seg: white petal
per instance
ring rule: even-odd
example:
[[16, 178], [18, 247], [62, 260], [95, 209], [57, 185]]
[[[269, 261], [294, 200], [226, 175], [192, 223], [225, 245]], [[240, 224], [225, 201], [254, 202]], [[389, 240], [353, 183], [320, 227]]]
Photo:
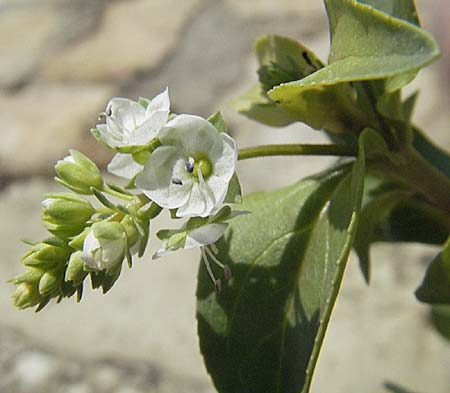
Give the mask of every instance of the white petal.
[[220, 139], [220, 143], [215, 144], [211, 150], [209, 156], [213, 164], [214, 168], [214, 175], [218, 176], [228, 183], [231, 179], [236, 169], [237, 163], [237, 147], [234, 139], [225, 133], [220, 133], [219, 137]]
[[190, 191], [192, 184], [187, 178], [182, 178], [182, 185], [174, 184], [172, 179], [177, 178], [183, 173], [181, 169], [185, 164], [184, 159], [174, 146], [161, 146], [153, 152], [149, 160], [144, 167], [143, 171], [138, 175], [135, 182], [136, 186], [140, 189], [151, 199], [163, 208], [177, 208], [183, 205], [189, 197]]
[[109, 116], [114, 115], [118, 108], [125, 106], [129, 106], [132, 101], [126, 98], [114, 97], [115, 98], [110, 99], [106, 107], [106, 114]]
[[188, 155], [193, 155], [197, 153], [203, 153], [207, 155], [211, 148], [215, 143], [219, 137], [219, 133], [211, 123], [201, 117], [192, 115], [181, 114], [168, 122], [165, 127], [161, 130], [159, 138], [163, 144], [177, 146], [178, 149]]
[[177, 211], [177, 217], [193, 217], [197, 216], [204, 217], [208, 215], [208, 206], [207, 197], [202, 189], [198, 183], [193, 183], [188, 199], [183, 206], [180, 207]]
[[170, 102], [168, 90], [167, 86], [166, 89], [151, 100], [147, 108], [146, 113], [147, 116], [152, 113], [158, 111], [165, 111], [169, 112], [170, 106]]
[[166, 247], [166, 242], [163, 242], [162, 247], [153, 254], [152, 259], [157, 259], [164, 256], [165, 255], [171, 252], [172, 251], [166, 250], [165, 245]]
[[136, 146], [145, 145], [153, 139], [157, 137], [160, 130], [166, 123], [169, 115], [169, 111], [156, 111], [142, 124], [137, 128], [136, 128], [128, 139], [126, 144], [129, 146]]
[[133, 101], [129, 101], [128, 105], [119, 106], [115, 112], [112, 116], [116, 122], [118, 126], [124, 130], [125, 134], [131, 135], [134, 130], [145, 121], [145, 109], [138, 103]]
[[108, 164], [107, 168], [109, 172], [117, 176], [125, 178], [130, 179], [134, 178], [137, 174], [143, 170], [144, 166], [139, 164], [135, 162], [131, 155], [125, 154], [119, 154], [121, 153], [115, 155], [110, 163]]
[[99, 269], [98, 263], [94, 257], [96, 251], [100, 248], [100, 244], [92, 230], [86, 237], [83, 243], [83, 250], [80, 257], [87, 265], [93, 269]]
[[185, 249], [192, 248], [200, 246], [205, 246], [214, 243], [223, 236], [228, 224], [224, 223], [214, 223], [212, 224], [206, 225], [194, 230], [190, 231], [186, 239]]

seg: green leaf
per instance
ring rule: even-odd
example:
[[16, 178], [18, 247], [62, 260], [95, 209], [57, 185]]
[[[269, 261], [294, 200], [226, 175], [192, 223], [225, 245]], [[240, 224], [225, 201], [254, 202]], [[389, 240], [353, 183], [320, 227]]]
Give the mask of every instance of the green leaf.
[[450, 306], [446, 305], [433, 305], [431, 308], [431, 320], [433, 325], [440, 334], [445, 338], [450, 341]]
[[383, 222], [394, 207], [402, 200], [410, 195], [410, 192], [403, 190], [393, 190], [379, 195], [364, 206], [364, 207], [361, 211], [360, 218], [354, 244], [354, 248], [358, 255], [360, 267], [367, 284], [370, 282], [370, 268], [371, 264], [370, 259], [370, 246], [374, 241], [376, 237], [375, 233], [380, 222]]
[[288, 112], [288, 110], [284, 109], [268, 98], [260, 85], [256, 85], [246, 93], [232, 100], [229, 104], [233, 109], [249, 118], [269, 126], [276, 127], [283, 127], [293, 123], [299, 121], [296, 115]]
[[358, 0], [359, 3], [369, 5], [393, 17], [415, 24], [416, 26], [420, 26], [420, 22], [414, 0]]
[[224, 393], [244, 392], [249, 393], [271, 392], [296, 393], [309, 391], [312, 376], [330, 317], [339, 289], [354, 236], [361, 203], [365, 170], [364, 150], [351, 171], [345, 166], [305, 180], [283, 189], [250, 195], [243, 201], [242, 208], [252, 213], [232, 220], [225, 239], [218, 242], [218, 259], [230, 267], [234, 277], [223, 288], [221, 293], [216, 294], [204, 267], [200, 266], [197, 293], [197, 315], [200, 344], [206, 365], [219, 392]]
[[260, 67], [258, 71], [260, 82], [265, 92], [280, 84], [301, 79], [311, 74], [325, 65], [316, 57], [314, 53], [294, 39], [287, 37], [276, 35], [266, 35], [259, 38], [255, 44], [255, 49]]
[[414, 127], [413, 130], [413, 146], [428, 162], [445, 175], [450, 179], [450, 156], [443, 150], [433, 144], [425, 135], [422, 131]]
[[240, 183], [237, 174], [235, 173], [232, 178], [229, 184], [228, 190], [225, 198], [224, 203], [241, 203], [242, 201], [242, 192]]
[[281, 106], [292, 110], [303, 103], [298, 98], [304, 96], [306, 92], [348, 82], [388, 78], [385, 91], [392, 92], [400, 88], [410, 80], [419, 69], [430, 63], [439, 56], [439, 50], [433, 37], [424, 30], [414, 24], [395, 18], [368, 5], [359, 3], [353, 0], [325, 0], [329, 17], [332, 40], [329, 65], [299, 81], [287, 83], [274, 88], [267, 95], [274, 101], [279, 102]]
[[433, 260], [427, 270], [422, 283], [416, 291], [415, 294], [418, 300], [424, 302], [434, 304], [445, 304], [450, 305], [450, 236], [442, 250]]

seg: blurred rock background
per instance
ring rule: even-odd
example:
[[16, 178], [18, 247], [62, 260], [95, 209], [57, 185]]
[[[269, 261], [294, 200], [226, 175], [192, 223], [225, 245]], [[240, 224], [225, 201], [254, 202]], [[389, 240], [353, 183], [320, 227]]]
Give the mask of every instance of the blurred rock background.
[[[0, 146], [0, 249], [0, 393], [174, 393], [214, 393], [197, 348], [194, 295], [198, 253], [194, 251], [171, 256], [155, 263], [148, 257], [136, 262], [132, 271], [126, 271], [108, 296], [87, 291], [81, 305], [70, 300], [58, 305], [51, 304], [41, 313], [13, 310], [10, 300], [12, 287], [4, 282], [22, 270], [18, 259], [27, 248], [18, 241], [22, 238], [40, 239], [45, 234], [39, 222], [41, 194], [58, 188], [52, 183], [53, 165], [71, 148], [79, 149], [104, 166], [110, 158], [110, 153], [95, 142], [88, 130], [96, 124], [97, 116], [111, 96], [151, 97], [169, 85], [173, 111], [207, 116], [220, 108], [240, 146], [274, 142], [324, 142], [322, 135], [300, 124], [282, 129], [270, 129], [248, 120], [226, 109], [227, 100], [248, 88], [256, 79], [256, 65], [252, 50], [253, 39], [264, 33], [273, 32], [293, 36], [309, 46], [325, 60], [328, 48], [327, 24], [322, 2], [317, 0], [183, 0], [0, 0], [0, 120], [2, 140]], [[429, 327], [427, 308], [415, 302], [413, 291], [420, 281], [426, 264], [437, 250], [416, 245], [379, 246], [372, 250], [375, 262], [372, 286], [365, 287], [355, 258], [351, 259], [317, 371], [313, 391], [336, 393], [382, 392], [385, 381], [400, 383], [418, 392], [447, 393], [450, 389], [450, 346]], [[422, 90], [415, 121], [430, 131], [437, 142], [449, 148], [450, 98], [450, 10], [448, 0], [418, 1], [424, 25], [435, 33], [446, 54], [434, 65], [421, 73], [412, 88]], [[246, 192], [282, 186], [327, 166], [331, 160], [320, 158], [272, 158], [240, 163], [239, 172]], [[153, 228], [167, 224], [167, 217], [161, 217]]]

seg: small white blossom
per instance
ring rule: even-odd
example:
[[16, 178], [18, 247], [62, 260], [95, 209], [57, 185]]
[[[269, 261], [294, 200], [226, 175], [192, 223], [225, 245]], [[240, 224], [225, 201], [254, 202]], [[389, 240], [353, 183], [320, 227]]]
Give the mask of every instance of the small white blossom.
[[224, 201], [230, 181], [235, 171], [237, 162], [237, 148], [234, 140], [225, 133], [219, 133], [215, 127], [206, 120], [198, 116], [188, 115], [179, 115], [167, 123], [165, 127], [159, 132], [159, 139], [162, 145], [155, 150], [145, 165], [143, 171], [137, 176], [135, 184], [140, 189], [151, 199], [163, 208], [177, 209], [177, 217], [206, 217], [218, 209]]
[[112, 270], [116, 267], [123, 261], [127, 247], [127, 239], [124, 227], [119, 222], [99, 222], [93, 224], [91, 229], [84, 240], [81, 258], [90, 268], [98, 270]]
[[[121, 151], [125, 148], [145, 145], [158, 136], [159, 131], [166, 124], [169, 114], [170, 102], [167, 87], [163, 92], [156, 96], [151, 101], [143, 99], [138, 102], [122, 98], [114, 98], [110, 100], [107, 106], [105, 114], [106, 118], [106, 124], [98, 124], [96, 134], [98, 138], [111, 148]], [[130, 154], [124, 154], [118, 153], [112, 160], [108, 166], [108, 171], [112, 174], [129, 179], [133, 178], [143, 169], [143, 165], [136, 162]]]
[[212, 244], [218, 241], [223, 235], [228, 226], [228, 223], [212, 223], [189, 231], [182, 231], [175, 234], [167, 240], [163, 242], [162, 247], [153, 255], [153, 259], [159, 258], [171, 252], [181, 249], [189, 249], [199, 247], [204, 247]]
[[101, 124], [97, 125], [98, 137], [107, 145], [112, 148], [118, 148], [130, 146], [139, 146], [144, 145], [149, 142], [157, 136], [160, 129], [166, 124], [169, 114], [170, 101], [167, 87], [165, 90], [150, 101], [145, 101], [147, 108], [138, 102], [123, 98], [112, 98], [107, 105], [105, 114], [106, 118], [106, 124]]

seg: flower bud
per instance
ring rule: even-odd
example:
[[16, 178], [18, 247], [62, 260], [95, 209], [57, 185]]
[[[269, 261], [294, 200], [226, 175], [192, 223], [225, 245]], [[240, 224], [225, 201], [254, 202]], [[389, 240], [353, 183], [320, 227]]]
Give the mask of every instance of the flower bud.
[[42, 301], [42, 297], [39, 293], [38, 288], [36, 284], [28, 283], [22, 283], [16, 287], [12, 295], [14, 306], [20, 309], [23, 309], [34, 306], [38, 304]]
[[126, 215], [121, 221], [122, 226], [123, 225], [127, 238], [127, 244], [130, 248], [137, 244], [138, 240], [139, 242], [140, 237], [139, 233], [133, 220], [130, 215]]
[[38, 243], [27, 253], [23, 256], [22, 261], [24, 265], [41, 268], [47, 270], [59, 266], [64, 265], [72, 252], [72, 249], [63, 242], [52, 238], [50, 241]]
[[73, 286], [79, 286], [84, 280], [88, 273], [85, 269], [85, 264], [81, 258], [81, 252], [76, 252], [71, 255], [66, 271], [65, 276], [65, 282], [73, 281]]
[[122, 224], [118, 222], [104, 222], [106, 221], [93, 224], [83, 243], [83, 250], [80, 258], [90, 267], [97, 270], [114, 271], [123, 260], [127, 249], [127, 236], [124, 228]]
[[47, 297], [51, 296], [60, 292], [62, 281], [62, 269], [56, 269], [49, 271], [45, 272], [40, 279], [38, 288], [39, 292], [42, 296]]
[[47, 194], [45, 199], [42, 203], [43, 208], [42, 215], [45, 227], [53, 234], [61, 238], [66, 238], [74, 236], [82, 232], [87, 222], [95, 212], [93, 206], [86, 200], [74, 194], [66, 193], [56, 193], [52, 194]]
[[103, 185], [103, 179], [97, 166], [88, 157], [77, 151], [73, 150], [69, 150], [70, 155], [57, 162], [55, 169], [59, 177], [57, 181], [73, 191], [80, 194], [92, 194], [90, 188], [93, 187], [99, 189], [101, 189]]

